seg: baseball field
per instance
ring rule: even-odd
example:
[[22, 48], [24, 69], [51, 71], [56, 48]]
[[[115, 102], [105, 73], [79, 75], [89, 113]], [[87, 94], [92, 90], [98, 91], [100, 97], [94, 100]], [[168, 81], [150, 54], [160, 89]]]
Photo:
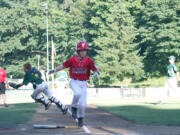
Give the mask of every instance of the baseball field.
[[108, 98], [104, 99], [95, 97], [93, 98], [89, 98], [88, 101], [87, 113], [85, 119], [85, 128], [75, 128], [67, 127], [69, 128], [47, 129], [34, 129], [33, 126], [34, 124], [49, 125], [72, 126], [77, 126], [76, 122], [73, 120], [69, 114], [65, 115], [62, 115], [60, 110], [56, 108], [53, 104], [48, 111], [44, 111], [44, 106], [34, 103], [20, 103], [10, 104], [8, 108], [0, 108], [0, 116], [2, 116], [0, 122], [0, 134], [5, 135], [32, 135], [42, 135], [40, 134], [49, 135], [84, 135], [88, 134], [95, 135], [179, 135], [180, 131], [180, 121], [179, 117], [180, 111], [180, 99], [168, 99], [164, 104], [160, 105], [156, 105], [157, 100], [147, 99], [134, 99], [130, 98], [126, 99], [119, 98], [113, 99]]

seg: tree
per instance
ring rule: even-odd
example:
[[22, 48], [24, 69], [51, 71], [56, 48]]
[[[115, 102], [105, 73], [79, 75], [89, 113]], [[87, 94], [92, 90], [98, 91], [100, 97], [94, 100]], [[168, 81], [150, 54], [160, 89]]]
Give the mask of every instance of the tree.
[[140, 50], [140, 54], [145, 57], [144, 61], [145, 65], [145, 71], [150, 73], [152, 75], [156, 75], [165, 74], [166, 72], [166, 65], [168, 64], [167, 59], [168, 61], [168, 56], [173, 55], [175, 55], [179, 60], [180, 56], [180, 52], [179, 54], [180, 46], [180, 33], [179, 35], [180, 29], [180, 11], [178, 7], [180, 7], [180, 3], [179, 0], [147, 0], [149, 1], [144, 1], [144, 5], [145, 7], [142, 11], [139, 21], [138, 23], [137, 21], [137, 27], [139, 30], [139, 34], [137, 37], [137, 42], [139, 45]]
[[89, 33], [91, 35], [93, 42], [97, 47], [94, 48], [97, 54], [95, 58], [100, 70], [101, 75], [101, 79], [102, 79], [104, 84], [110, 84], [118, 81], [122, 81], [126, 77], [132, 77], [135, 79], [140, 79], [143, 75], [143, 70], [142, 58], [137, 55], [138, 51], [136, 48], [137, 44], [134, 44], [133, 41], [137, 33], [137, 31], [133, 25], [133, 18], [130, 14], [125, 5], [122, 1], [118, 0], [114, 1], [105, 1], [102, 0], [98, 1], [94, 1], [90, 2], [91, 7], [89, 8], [91, 15], [90, 21], [92, 26]]
[[17, 77], [22, 75], [23, 70], [21, 70], [24, 63], [29, 62], [34, 63], [34, 59], [31, 54], [32, 50], [36, 49], [37, 50], [43, 50], [44, 48], [45, 47], [40, 45], [45, 43], [45, 39], [42, 37], [45, 37], [45, 25], [43, 25], [44, 19], [43, 21], [43, 16], [44, 16], [40, 8], [42, 7], [37, 4], [37, 2], [35, 5], [35, 1], [31, 1], [30, 3], [19, 3], [22, 1], [19, 1], [15, 3], [8, 1], [4, 2], [6, 6], [7, 7], [2, 7], [1, 6], [0, 11], [6, 14], [1, 14], [0, 27], [1, 30], [0, 35], [1, 39], [0, 40], [0, 47], [1, 45], [0, 53], [1, 51], [0, 56], [1, 57], [0, 62], [1, 66], [6, 68], [8, 73]]

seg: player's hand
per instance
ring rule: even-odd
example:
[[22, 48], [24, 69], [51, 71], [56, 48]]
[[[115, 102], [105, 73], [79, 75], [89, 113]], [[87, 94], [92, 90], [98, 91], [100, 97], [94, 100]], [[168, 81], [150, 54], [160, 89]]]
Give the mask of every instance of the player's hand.
[[9, 86], [15, 89], [17, 89], [22, 86], [22, 84], [18, 84], [11, 82], [9, 82]]
[[51, 74], [57, 71], [54, 69], [53, 70], [49, 70], [48, 74]]
[[15, 89], [17, 89], [23, 85], [21, 84], [17, 84], [15, 87]]
[[94, 74], [93, 74], [95, 78], [98, 78], [99, 74], [98, 72], [94, 72]]

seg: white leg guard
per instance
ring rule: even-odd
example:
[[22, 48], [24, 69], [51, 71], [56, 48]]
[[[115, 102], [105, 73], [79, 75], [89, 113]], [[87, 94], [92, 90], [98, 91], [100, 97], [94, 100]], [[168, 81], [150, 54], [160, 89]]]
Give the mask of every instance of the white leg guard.
[[46, 86], [44, 90], [43, 91], [43, 92], [48, 98], [51, 102], [56, 104], [58, 108], [60, 108], [64, 115], [67, 111], [67, 107], [63, 105], [60, 101], [60, 99], [59, 101], [56, 97], [52, 96], [52, 92], [49, 88], [46, 82], [45, 85]]
[[45, 105], [49, 103], [50, 102], [43, 97], [39, 97], [41, 98], [34, 98], [36, 99], [33, 98], [35, 101], [41, 103]]

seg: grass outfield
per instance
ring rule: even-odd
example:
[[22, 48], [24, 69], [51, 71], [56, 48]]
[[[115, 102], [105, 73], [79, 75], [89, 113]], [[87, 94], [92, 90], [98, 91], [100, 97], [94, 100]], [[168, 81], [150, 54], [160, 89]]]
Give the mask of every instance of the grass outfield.
[[150, 78], [147, 80], [141, 82], [137, 82], [131, 83], [130, 82], [129, 87], [136, 88], [134, 87], [141, 88], [152, 87], [156, 88], [164, 86], [167, 79], [167, 77], [165, 76], [161, 76], [163, 77], [154, 78]]
[[17, 125], [17, 124], [21, 124], [25, 123], [32, 118], [33, 115], [36, 111], [36, 109], [38, 105], [34, 103], [23, 103], [19, 104], [13, 104], [9, 106], [13, 106], [12, 107], [6, 108], [0, 108], [0, 128], [11, 128]]
[[94, 101], [95, 105], [96, 105], [101, 108], [114, 114], [118, 115], [123, 118], [127, 120], [128, 120], [143, 124], [158, 125], [169, 125], [180, 126], [180, 99], [178, 100], [167, 100], [165, 104], [161, 105], [156, 105], [154, 104], [158, 101], [156, 100], [146, 100], [142, 99], [137, 100], [129, 99], [118, 99], [100, 100], [101, 99]]

